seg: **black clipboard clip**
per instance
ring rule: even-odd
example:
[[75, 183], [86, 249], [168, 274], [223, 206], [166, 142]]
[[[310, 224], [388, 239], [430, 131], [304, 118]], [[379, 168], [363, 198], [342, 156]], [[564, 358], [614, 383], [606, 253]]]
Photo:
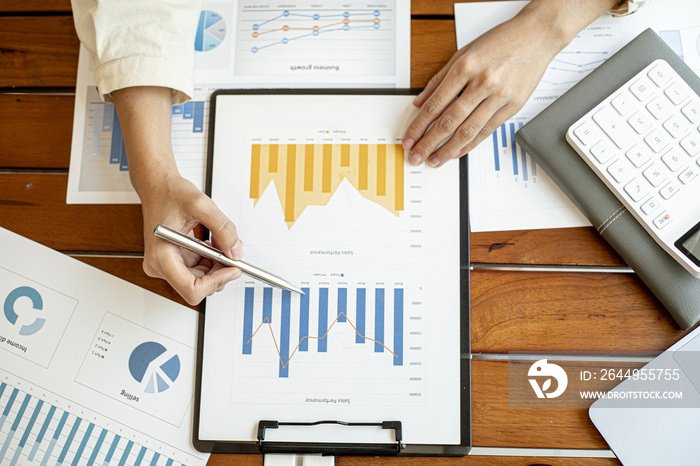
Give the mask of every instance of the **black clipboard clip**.
[[[282, 422], [274, 420], [260, 420], [258, 424], [257, 443], [261, 453], [273, 453], [290, 452], [335, 454], [392, 455], [399, 455], [403, 447], [402, 442], [402, 426], [401, 421], [363, 422], [350, 422], [335, 420], [325, 420], [310, 422]], [[276, 429], [283, 426], [313, 426], [331, 424], [353, 427], [377, 427], [394, 430], [396, 444], [330, 444], [318, 442], [279, 442], [265, 441], [266, 429]]]

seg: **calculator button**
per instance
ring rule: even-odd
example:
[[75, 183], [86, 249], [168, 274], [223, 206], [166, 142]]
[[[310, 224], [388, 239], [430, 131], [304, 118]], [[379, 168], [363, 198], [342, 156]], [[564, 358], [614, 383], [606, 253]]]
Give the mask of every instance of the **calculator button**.
[[649, 192], [649, 185], [644, 180], [639, 178], [635, 178], [635, 179], [626, 185], [625, 185], [624, 189], [633, 201], [637, 202], [644, 198]]
[[613, 112], [609, 107], [605, 107], [593, 115], [593, 119], [613, 141], [621, 150], [633, 142], [634, 135], [628, 125], [616, 115]]
[[647, 147], [639, 144], [634, 146], [630, 150], [626, 152], [626, 157], [633, 163], [635, 167], [639, 168], [648, 162], [651, 158], [651, 153]]
[[611, 100], [611, 104], [617, 111], [621, 116], [626, 115], [636, 107], [636, 101], [632, 95], [629, 92], [625, 91], [623, 93]]
[[668, 115], [672, 108], [671, 102], [663, 95], [660, 95], [650, 101], [646, 106], [650, 113], [658, 120], [662, 119]]
[[642, 134], [652, 127], [653, 123], [653, 120], [651, 116], [646, 110], [642, 109], [634, 114], [627, 121], [638, 134]]
[[653, 164], [643, 172], [644, 177], [650, 182], [652, 186], [659, 186], [668, 176], [668, 171], [658, 162], [656, 162]]
[[681, 146], [691, 158], [695, 156], [700, 152], [700, 137], [697, 133], [692, 133], [688, 136], [679, 142]]
[[654, 130], [646, 137], [644, 139], [647, 144], [654, 152], [658, 153], [663, 149], [669, 144], [669, 140], [664, 134], [657, 130]]
[[692, 124], [698, 123], [700, 120], [700, 105], [697, 100], [692, 100], [682, 108], [681, 111]]
[[688, 93], [682, 85], [677, 82], [675, 82], [664, 91], [664, 93], [674, 105], [678, 105], [684, 101], [688, 97]]
[[659, 216], [653, 220], [654, 225], [659, 229], [661, 229], [671, 222], [672, 218], [666, 211]]
[[651, 198], [641, 205], [641, 210], [642, 210], [644, 214], [648, 215], [652, 213], [658, 208], [660, 204], [658, 200], [655, 196], [652, 196]]
[[671, 181], [671, 182], [664, 186], [659, 192], [664, 199], [668, 199], [672, 197], [674, 195], [680, 190], [680, 186], [675, 181]]
[[685, 118], [677, 114], [675, 114], [664, 123], [663, 126], [670, 135], [675, 139], [682, 135], [688, 128]]
[[624, 159], [618, 159], [609, 166], [607, 170], [615, 181], [619, 183], [623, 183], [632, 176], [634, 168]]
[[676, 149], [674, 148], [663, 156], [662, 160], [667, 167], [668, 167], [670, 171], [675, 172], [683, 166], [685, 157]]
[[630, 90], [639, 101], [644, 101], [648, 98], [654, 94], [654, 86], [650, 80], [646, 78], [641, 78], [630, 86]]
[[591, 153], [596, 159], [599, 163], [603, 164], [610, 160], [615, 154], [615, 150], [611, 143], [606, 139], [601, 141], [594, 145], [591, 149]]
[[696, 177], [698, 173], [696, 169], [692, 167], [689, 167], [681, 173], [678, 177], [680, 181], [684, 184], [688, 184], [691, 181]]
[[672, 76], [671, 72], [666, 64], [659, 64], [647, 73], [648, 75], [655, 84], [660, 87], [664, 85], [671, 80]]
[[584, 145], [589, 145], [596, 141], [600, 139], [601, 135], [600, 131], [595, 125], [588, 121], [586, 121], [573, 131], [578, 138]]

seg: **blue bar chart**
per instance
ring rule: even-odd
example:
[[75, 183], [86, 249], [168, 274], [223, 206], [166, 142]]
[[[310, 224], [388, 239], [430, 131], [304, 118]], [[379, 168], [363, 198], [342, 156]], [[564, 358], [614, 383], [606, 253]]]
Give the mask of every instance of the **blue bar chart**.
[[142, 440], [150, 446], [141, 445], [134, 435], [126, 432], [122, 427], [108, 419], [101, 419], [93, 413], [84, 411], [70, 403], [65, 403], [76, 408], [72, 411], [51, 403], [57, 402], [63, 405], [62, 400], [53, 401], [54, 396], [50, 396], [34, 388], [24, 391], [5, 382], [0, 382], [0, 464], [12, 466], [32, 464], [41, 465], [136, 465], [161, 466], [186, 465], [188, 461], [176, 461], [165, 454], [168, 449], [165, 445], [154, 447], [155, 443]]
[[525, 124], [521, 121], [517, 122], [511, 120], [501, 125], [497, 130], [492, 133], [493, 171], [498, 174], [511, 175], [524, 182], [535, 181], [538, 175], [538, 167], [534, 159], [518, 144], [514, 140], [515, 133]]
[[[122, 135], [122, 128], [114, 105], [103, 101], [99, 96], [96, 88], [93, 86], [88, 89], [87, 97], [82, 162], [79, 187], [80, 191], [117, 191], [130, 190], [128, 159]], [[183, 176], [199, 186], [203, 184], [203, 167], [201, 162], [206, 153], [206, 132], [208, 120], [208, 103], [203, 101], [191, 101], [171, 108], [171, 121], [173, 150], [178, 166]]]
[[[400, 288], [387, 289], [383, 288], [374, 288], [371, 292], [374, 296], [374, 301], [367, 306], [367, 288], [356, 288], [353, 313], [348, 308], [348, 287], [341, 287], [334, 289], [327, 287], [312, 288], [303, 286], [304, 295], [294, 295], [286, 290], [280, 292], [281, 298], [278, 303], [279, 310], [273, 314], [273, 288], [247, 286], [244, 291], [245, 295], [243, 316], [242, 355], [253, 355], [256, 336], [267, 332], [274, 340], [278, 349], [280, 378], [289, 378], [293, 357], [296, 353], [314, 351], [321, 353], [329, 353], [329, 341], [333, 340], [334, 331], [354, 331], [354, 342], [358, 345], [372, 344], [374, 353], [387, 353], [386, 362], [394, 366], [402, 366], [404, 351], [404, 290]], [[262, 294], [262, 319], [256, 322], [254, 317], [256, 294]], [[373, 329], [370, 334], [366, 328], [368, 306], [373, 312]], [[389, 342], [386, 337], [387, 313], [391, 313], [392, 338]], [[292, 299], [298, 307], [298, 320], [293, 323], [291, 319]], [[310, 311], [316, 315], [315, 331], [310, 332]], [[387, 292], [392, 293], [391, 309], [387, 309], [387, 301], [385, 297]], [[298, 338], [292, 339], [292, 326], [298, 329]], [[279, 315], [280, 323], [276, 322], [272, 315]], [[310, 309], [310, 303], [313, 299], [316, 309]], [[329, 298], [332, 293], [336, 298], [332, 304]]]

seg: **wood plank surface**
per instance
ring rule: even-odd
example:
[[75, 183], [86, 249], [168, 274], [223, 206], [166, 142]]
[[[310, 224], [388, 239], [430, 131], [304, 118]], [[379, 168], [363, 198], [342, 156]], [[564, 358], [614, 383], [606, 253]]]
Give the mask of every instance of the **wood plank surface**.
[[[0, 12], [14, 13], [31, 12], [71, 12], [70, 0], [4, 0], [0, 5]], [[451, 15], [453, 12], [453, 1], [449, 0], [411, 0], [411, 15]], [[475, 0], [462, 0], [465, 1], [477, 1]]]
[[[0, 5], [0, 12], [7, 13], [40, 12], [71, 12], [70, 0], [4, 0]], [[454, 1], [450, 0], [411, 0], [411, 15], [452, 15]], [[460, 0], [463, 1], [478, 1], [476, 0]]]
[[592, 226], [582, 228], [571, 228], [470, 233], [470, 262], [475, 263], [544, 265], [549, 264], [572, 265], [626, 266], [626, 264]]
[[[79, 44], [71, 16], [50, 16], [48, 17], [0, 17], [0, 87], [75, 87]], [[456, 49], [454, 22], [449, 20], [414, 20], [411, 24], [412, 33], [411, 54], [411, 87], [424, 87], [428, 81], [449, 59]]]
[[75, 87], [79, 44], [71, 16], [29, 16], [27, 17], [0, 17], [0, 87]]
[[662, 351], [682, 337], [684, 333], [656, 299], [635, 275], [626, 274], [549, 272], [509, 272], [476, 270], [471, 272], [471, 331], [472, 351], [476, 353], [506, 353], [510, 351], [570, 351], [639, 352]]
[[[401, 458], [393, 457], [339, 456], [335, 460], [335, 466], [398, 466], [402, 465], [423, 466], [451, 466], [456, 465], [479, 466], [574, 466], [612, 466], [621, 464], [617, 459], [605, 458], [527, 457], [471, 456], [452, 458], [428, 457], [405, 457]], [[208, 466], [263, 466], [262, 455], [233, 455], [213, 454], [208, 462]]]
[[456, 39], [453, 20], [412, 20], [411, 25], [411, 87], [416, 88], [425, 87], [430, 79], [445, 65], [456, 51]]
[[54, 12], [62, 12], [71, 13], [71, 7], [70, 0], [3, 0], [0, 4], [0, 13], [14, 13], [18, 14], [30, 12], [34, 13], [41, 12], [45, 13]]
[[35, 168], [65, 169], [69, 167], [74, 101], [74, 96], [22, 95], [0, 94], [0, 140], [1, 168]]
[[608, 446], [588, 417], [587, 408], [509, 408], [508, 403], [508, 361], [490, 360], [472, 360], [472, 437], [474, 446], [503, 447], [568, 448], [587, 449], [604, 449]]
[[142, 223], [140, 205], [66, 205], [67, 175], [61, 174], [32, 174], [0, 173], [0, 226], [52, 248], [63, 251], [104, 251], [143, 252]]

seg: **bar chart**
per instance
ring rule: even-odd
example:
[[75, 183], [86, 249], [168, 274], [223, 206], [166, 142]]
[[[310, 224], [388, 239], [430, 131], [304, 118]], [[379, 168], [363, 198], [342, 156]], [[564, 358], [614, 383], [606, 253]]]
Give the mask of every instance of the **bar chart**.
[[290, 339], [292, 293], [287, 290], [281, 291], [280, 322], [280, 335], [276, 336], [272, 326], [272, 288], [263, 288], [263, 320], [255, 326], [253, 319], [256, 289], [252, 287], [245, 287], [245, 295], [242, 355], [252, 355], [254, 337], [267, 327], [273, 340], [278, 342], [279, 354], [279, 377], [288, 377], [290, 364], [295, 352], [309, 352], [310, 341], [317, 343], [316, 351], [320, 353], [328, 353], [328, 342], [331, 338], [332, 329], [337, 325], [348, 324], [356, 334], [355, 344], [373, 344], [375, 353], [389, 353], [391, 362], [395, 366], [403, 366], [403, 297], [404, 289], [395, 287], [392, 291], [394, 295], [392, 310], [393, 314], [393, 342], [385, 342], [385, 298], [387, 290], [379, 287], [374, 292], [374, 313], [374, 331], [372, 336], [368, 336], [366, 330], [367, 288], [356, 288], [355, 315], [354, 324], [348, 316], [347, 301], [348, 288], [337, 288], [337, 305], [333, 312], [329, 308], [329, 288], [323, 287], [313, 290], [318, 296], [318, 312], [317, 329], [310, 331], [309, 324], [309, 305], [312, 294], [311, 288], [302, 288], [305, 294], [293, 297], [299, 300], [299, 318], [297, 323], [299, 330], [299, 342], [295, 345]]
[[[103, 101], [98, 95], [96, 86], [88, 87], [82, 161], [79, 185], [80, 191], [130, 191], [129, 166], [126, 150], [123, 142], [121, 125], [114, 105]], [[208, 118], [207, 113], [208, 103], [203, 101], [192, 101], [172, 107], [171, 118], [173, 152], [179, 169], [183, 176], [202, 189], [204, 178], [204, 168], [201, 161], [206, 156], [206, 133]]]
[[[336, 397], [341, 395], [357, 404], [420, 403], [424, 352], [424, 314], [420, 271], [357, 271], [329, 273], [308, 273], [310, 278], [301, 282], [302, 295], [276, 289], [249, 281], [238, 285], [237, 300], [241, 301], [241, 311], [236, 328], [235, 361], [234, 372], [241, 382], [235, 389], [246, 394], [247, 398], [264, 403], [266, 387], [278, 390], [281, 384], [292, 383], [298, 392], [281, 395], [291, 404], [303, 403], [299, 393], [317, 394], [333, 392]], [[360, 380], [372, 380], [382, 387], [369, 390]], [[304, 271], [284, 271], [287, 276], [299, 276]], [[358, 275], [374, 279], [370, 280], [357, 280]]]
[[[33, 386], [25, 388], [26, 383], [20, 380], [13, 384], [9, 382], [9, 376], [5, 375], [0, 383], [0, 464], [13, 466], [30, 464], [45, 465], [140, 465], [157, 466], [186, 465], [191, 462], [187, 455], [92, 412], [88, 412], [77, 405]], [[22, 385], [21, 389], [13, 385]]]
[[534, 159], [521, 147], [515, 142], [514, 137], [517, 130], [521, 128], [524, 124], [523, 122], [508, 121], [500, 126], [492, 135], [493, 159], [493, 170], [499, 175], [510, 175], [523, 182], [531, 181], [535, 183], [538, 175], [538, 168]]
[[400, 144], [276, 144], [251, 144], [251, 159], [250, 198], [257, 202], [269, 184], [273, 182], [284, 213], [285, 221], [290, 229], [302, 213], [310, 205], [323, 206], [327, 204], [342, 182], [346, 180], [365, 198], [381, 206], [398, 217], [404, 209], [404, 150]]

